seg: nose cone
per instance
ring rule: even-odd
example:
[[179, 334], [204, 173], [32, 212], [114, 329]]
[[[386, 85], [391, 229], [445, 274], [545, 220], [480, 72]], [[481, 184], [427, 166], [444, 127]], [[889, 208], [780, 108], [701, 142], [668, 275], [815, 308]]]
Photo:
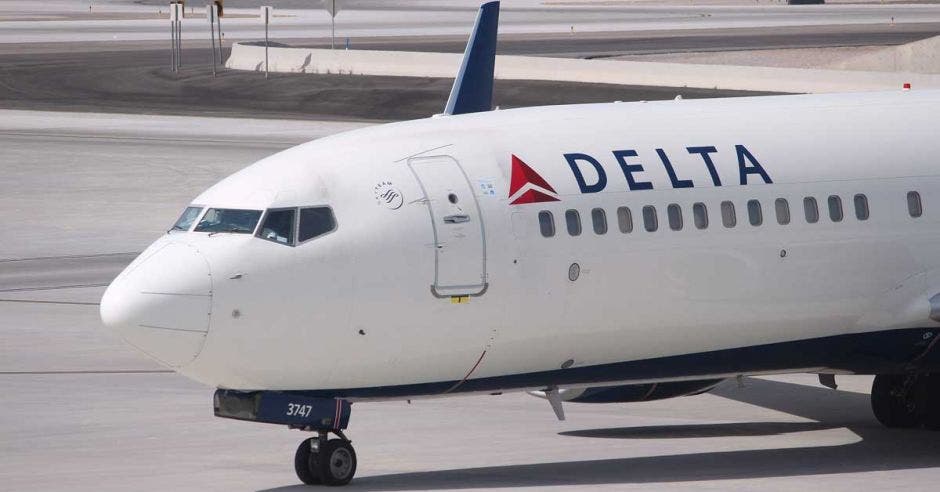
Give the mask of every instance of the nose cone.
[[211, 280], [208, 262], [195, 248], [187, 244], [170, 242], [142, 261], [133, 263], [112, 282], [101, 299], [100, 314], [103, 323], [120, 334], [124, 340], [166, 365], [177, 368], [190, 362], [201, 352], [209, 327], [211, 296]]

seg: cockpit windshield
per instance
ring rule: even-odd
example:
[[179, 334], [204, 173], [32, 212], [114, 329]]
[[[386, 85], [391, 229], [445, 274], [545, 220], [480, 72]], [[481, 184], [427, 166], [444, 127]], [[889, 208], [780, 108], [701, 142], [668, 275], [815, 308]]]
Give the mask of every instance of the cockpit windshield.
[[200, 212], [204, 209], [201, 207], [191, 206], [186, 208], [179, 218], [169, 231], [188, 231], [199, 216]]
[[260, 210], [250, 210], [210, 208], [195, 228], [195, 232], [205, 232], [216, 233], [220, 232], [231, 233], [245, 233], [249, 234], [253, 232], [259, 220], [262, 213]]
[[288, 208], [269, 209], [259, 230], [257, 237], [289, 246], [295, 246], [336, 230], [336, 221], [332, 209], [328, 206], [318, 206], [316, 207]]

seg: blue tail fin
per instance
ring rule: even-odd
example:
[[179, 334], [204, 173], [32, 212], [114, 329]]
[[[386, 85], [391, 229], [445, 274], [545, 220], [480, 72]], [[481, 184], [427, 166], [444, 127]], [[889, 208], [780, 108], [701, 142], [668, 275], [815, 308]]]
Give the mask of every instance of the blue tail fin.
[[492, 110], [492, 102], [499, 10], [500, 1], [492, 1], [481, 5], [476, 21], [474, 29], [468, 41], [462, 62], [444, 111], [444, 115], [454, 115]]

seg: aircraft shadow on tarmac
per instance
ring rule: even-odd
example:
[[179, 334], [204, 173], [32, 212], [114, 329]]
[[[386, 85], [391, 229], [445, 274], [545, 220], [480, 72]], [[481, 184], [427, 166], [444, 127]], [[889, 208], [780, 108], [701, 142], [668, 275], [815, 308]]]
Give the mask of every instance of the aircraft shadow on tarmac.
[[[781, 477], [896, 470], [936, 467], [940, 455], [940, 434], [922, 430], [883, 429], [872, 417], [868, 395], [788, 383], [749, 378], [743, 390], [726, 383], [712, 392], [726, 398], [810, 419], [815, 422], [761, 422], [595, 429], [564, 432], [560, 434], [575, 438], [648, 439], [747, 436], [770, 436], [788, 433], [847, 428], [859, 436], [859, 441], [844, 445], [746, 450], [643, 457], [470, 468], [359, 477], [351, 484], [355, 489], [375, 491], [520, 487], [569, 485], [661, 483]], [[269, 489], [278, 492], [310, 489], [292, 486]], [[579, 443], [575, 440], [570, 448], [576, 456]]]

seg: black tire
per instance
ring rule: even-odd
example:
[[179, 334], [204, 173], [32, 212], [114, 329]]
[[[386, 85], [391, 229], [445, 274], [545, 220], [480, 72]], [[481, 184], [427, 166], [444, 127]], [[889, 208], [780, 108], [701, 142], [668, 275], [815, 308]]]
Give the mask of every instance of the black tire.
[[306, 485], [317, 485], [321, 484], [317, 455], [311, 452], [311, 443], [315, 438], [308, 438], [299, 445], [295, 454], [294, 466], [297, 477]]
[[332, 486], [340, 486], [348, 484], [352, 479], [356, 471], [357, 461], [355, 452], [351, 444], [347, 441], [340, 439], [332, 439], [325, 444], [320, 451], [319, 456], [319, 476], [324, 484]]
[[871, 393], [871, 403], [873, 412], [877, 420], [887, 428], [912, 428], [918, 426], [920, 422], [916, 410], [910, 403], [911, 399], [900, 396], [906, 377], [905, 375], [877, 375], [874, 380]]

